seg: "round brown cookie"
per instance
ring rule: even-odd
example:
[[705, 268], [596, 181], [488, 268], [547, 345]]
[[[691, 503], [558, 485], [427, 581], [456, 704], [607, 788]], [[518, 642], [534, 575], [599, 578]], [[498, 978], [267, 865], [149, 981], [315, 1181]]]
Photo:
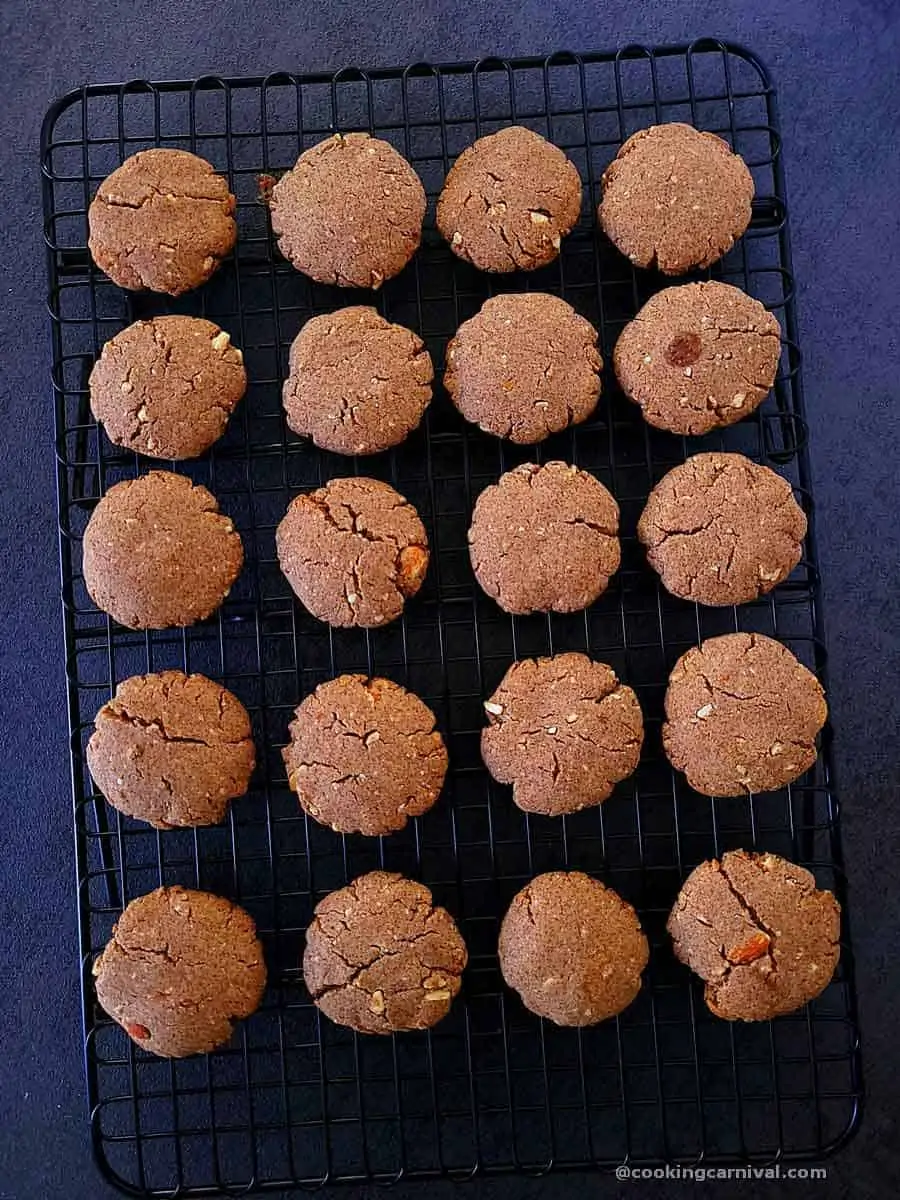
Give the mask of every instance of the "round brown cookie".
[[592, 604], [605, 589], [620, 563], [618, 532], [619, 507], [605, 487], [587, 472], [557, 461], [540, 466], [526, 463], [501, 476], [497, 484], [484, 489], [477, 499], [468, 536], [473, 569], [481, 587], [508, 613], [525, 614], [537, 611], [575, 612]]
[[649, 959], [648, 943], [633, 908], [614, 891], [579, 871], [558, 871], [539, 875], [515, 896], [503, 920], [499, 937], [500, 968], [507, 985], [518, 992], [526, 1008], [540, 1016], [562, 1026], [589, 1026], [616, 1015], [629, 1006], [640, 991], [641, 975]]
[[118, 285], [129, 290], [147, 289], [176, 296], [205, 283], [216, 270], [222, 258], [231, 252], [236, 242], [235, 199], [224, 180], [207, 161], [186, 151], [174, 149], [148, 149], [131, 156], [102, 183], [89, 208], [89, 249], [97, 266]]
[[258, 1007], [266, 984], [266, 966], [253, 921], [243, 909], [229, 900], [209, 893], [177, 887], [163, 887], [130, 902], [113, 928], [113, 936], [93, 966], [97, 996], [102, 1007], [141, 1047], [161, 1057], [180, 1057], [211, 1051], [230, 1040], [234, 1021], [250, 1016]]
[[364, 1033], [384, 1034], [431, 1027], [446, 1015], [459, 989], [467, 958], [466, 946], [449, 912], [434, 905], [431, 893], [425, 886], [395, 873], [376, 871], [358, 877], [348, 886], [326, 896], [317, 906], [307, 933], [303, 965], [304, 980], [315, 1004], [334, 1022]]
[[754, 183], [745, 162], [718, 136], [678, 122], [643, 128], [627, 139], [601, 178], [603, 197], [597, 213], [602, 229], [621, 252], [640, 268], [655, 267], [666, 274], [677, 275], [696, 267], [706, 267], [725, 254], [750, 225]]
[[425, 190], [411, 165], [387, 142], [362, 133], [336, 134], [302, 153], [294, 166], [274, 185], [270, 205], [272, 224], [282, 254], [300, 271], [320, 282], [349, 287], [378, 288], [383, 281], [397, 275], [409, 262], [419, 246], [426, 206]]
[[663, 289], [653, 296], [621, 333], [613, 353], [615, 374], [625, 394], [641, 408], [645, 420], [655, 427], [681, 435], [698, 435], [736, 423], [757, 409], [770, 391], [777, 373], [781, 350], [779, 322], [756, 300], [733, 286], [712, 281]]
[[406, 599], [416, 594], [424, 581], [429, 559], [427, 535], [415, 508], [389, 485], [366, 477], [336, 478], [315, 492], [297, 495], [278, 527], [275, 539], [280, 566], [296, 595], [313, 615], [333, 626], [377, 627], [400, 616]]
[[403, 828], [410, 817], [420, 816], [434, 805], [442, 789], [448, 765], [447, 753], [432, 712], [416, 695], [388, 680], [357, 675], [345, 675], [320, 685], [298, 708], [289, 729], [290, 742], [283, 752], [290, 787], [296, 790], [302, 809], [337, 832], [380, 836]]
[[734, 453], [706, 453], [693, 456], [667, 473], [651, 492], [637, 527], [638, 537], [647, 548], [648, 562], [660, 575], [667, 590], [678, 597], [707, 605], [730, 605], [748, 602], [770, 591], [788, 576], [800, 559], [808, 523], [787, 482], [770, 469]]
[[537, 269], [558, 257], [562, 238], [570, 232], [580, 216], [583, 186], [577, 169], [562, 151], [535, 132], [521, 126], [511, 126], [479, 139], [463, 151], [449, 172], [437, 203], [436, 220], [438, 229], [458, 256], [482, 270], [496, 272]]
[[705, 981], [705, 1000], [712, 1013], [727, 1020], [766, 1020], [793, 1011], [819, 995], [830, 982], [839, 959], [840, 907], [831, 892], [818, 889], [811, 873], [776, 855], [749, 853], [740, 849], [699, 865], [684, 883], [667, 924], [676, 956]]
[[135, 629], [156, 629], [187, 625], [205, 619], [221, 605], [242, 568], [243, 556], [242, 542], [230, 519], [220, 513], [215, 497], [207, 489], [176, 473], [156, 471], [114, 485], [98, 503], [84, 531], [82, 565], [85, 587], [95, 604], [123, 625]]
[[89, 377], [91, 410], [113, 443], [160, 459], [190, 459], [202, 454], [223, 435], [230, 415], [245, 392], [247, 383], [241, 351], [230, 344], [230, 335], [206, 319], [183, 316], [164, 316], [135, 322], [106, 343]]
[[387, 322], [373, 307], [355, 306], [313, 318], [305, 324], [291, 346], [289, 375], [284, 385], [283, 401], [289, 427], [297, 434], [311, 438], [318, 447], [341, 454], [358, 455], [375, 453], [400, 444], [420, 423], [432, 396], [433, 369], [431, 359], [421, 339], [409, 329]]
[[510, 293], [489, 298], [475, 316], [462, 324], [448, 346], [444, 384], [461, 414], [487, 432], [523, 444], [534, 444], [572, 424], [584, 422], [595, 410], [600, 394], [602, 361], [597, 349], [597, 331], [561, 298], [545, 293]]
[[119, 684], [112, 699], [100, 709], [95, 719], [95, 730], [87, 746], [87, 761], [94, 782], [110, 804], [123, 813], [162, 829], [217, 824], [225, 818], [231, 800], [246, 793], [255, 763], [255, 751], [248, 712], [232, 693], [204, 676], [173, 670], [129, 678]]
[[828, 715], [823, 690], [815, 676], [781, 643], [759, 634], [738, 633], [711, 638], [684, 654], [673, 667], [665, 699], [666, 722], [661, 730], [665, 752], [674, 767], [685, 774], [689, 785], [699, 792], [721, 797], [776, 790], [795, 780], [813, 765], [817, 755], [815, 740]]
[[638, 765], [643, 738], [642, 712], [633, 690], [620, 684], [612, 669], [579, 653], [564, 653], [553, 657], [523, 660], [512, 665], [494, 694], [484, 705], [489, 724], [481, 734], [481, 754], [491, 775], [500, 782], [513, 785], [513, 801], [525, 811], [557, 816], [598, 804], [609, 798], [615, 784], [631, 775]]

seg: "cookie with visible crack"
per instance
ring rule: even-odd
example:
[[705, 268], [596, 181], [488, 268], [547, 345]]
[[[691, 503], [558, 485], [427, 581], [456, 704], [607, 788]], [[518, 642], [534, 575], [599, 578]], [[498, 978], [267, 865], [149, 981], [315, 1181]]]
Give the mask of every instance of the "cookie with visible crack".
[[654, 427], [682, 435], [701, 435], [732, 424], [755, 412], [771, 390], [777, 374], [781, 350], [779, 321], [757, 300], [729, 284], [713, 281], [666, 288], [654, 295], [623, 330], [614, 348], [613, 361], [616, 377], [625, 394], [640, 407], [645, 420]]
[[270, 204], [272, 226], [281, 252], [297, 270], [320, 282], [346, 287], [375, 288], [399, 273], [412, 258], [420, 243], [427, 198], [419, 177], [407, 161], [386, 141], [359, 132], [333, 135], [302, 153], [294, 166], [279, 179], [272, 190]]
[[616, 247], [640, 268], [655, 267], [665, 274], [678, 275], [697, 267], [705, 267], [720, 259], [745, 232], [751, 220], [754, 182], [746, 163], [721, 137], [675, 121], [639, 130], [626, 140], [601, 178], [602, 198], [598, 211], [598, 223]]
[[537, 269], [555, 260], [560, 252], [561, 241], [578, 222], [582, 200], [582, 183], [578, 170], [564, 152], [530, 129], [514, 125], [479, 139], [463, 151], [450, 170], [437, 203], [436, 220], [438, 228], [456, 255], [483, 271], [502, 272]]
[[735, 453], [705, 453], [694, 456], [668, 472], [652, 490], [637, 526], [638, 537], [647, 549], [648, 562], [658, 572], [667, 591], [681, 598], [712, 606], [743, 604], [771, 591], [790, 574], [800, 560], [808, 522], [787, 481], [768, 468]]
[[307, 933], [302, 965], [304, 980], [316, 1006], [332, 1021], [364, 1033], [381, 1034], [429, 1028], [445, 1017], [461, 986], [461, 976], [467, 962], [467, 949], [454, 921], [446, 909], [435, 905], [429, 888], [395, 873], [372, 871], [324, 898], [317, 906]]
[[206, 618], [222, 605], [243, 565], [242, 541], [231, 520], [220, 512], [216, 498], [204, 487], [177, 473], [152, 471], [145, 475], [115, 484], [97, 504], [84, 532], [82, 551], [82, 569], [86, 590], [96, 605], [124, 626], [134, 629], [157, 629], [189, 625]]
[[732, 796], [776, 790], [797, 779], [817, 761], [816, 738], [828, 717], [823, 688], [814, 675], [781, 643], [760, 634], [737, 633], [711, 638], [684, 654], [673, 667], [665, 697], [666, 720], [662, 729], [663, 748], [673, 767], [684, 773], [690, 786], [699, 792], [715, 796]]
[[354, 306], [312, 318], [302, 328], [290, 348], [289, 374], [283, 389], [283, 403], [289, 428], [324, 449], [344, 455], [370, 455], [398, 445], [420, 424], [432, 395], [433, 366], [422, 339], [409, 329], [387, 321], [372, 307]]
[[245, 795], [256, 760], [248, 711], [230, 691], [202, 675], [172, 670], [129, 678], [119, 684], [112, 699], [99, 710], [86, 751], [88, 766], [97, 787], [114, 809], [161, 829], [212, 825], [223, 821], [232, 799]]
[[289, 730], [290, 741], [283, 753], [289, 784], [297, 793], [302, 809], [316, 820], [338, 832], [380, 836], [402, 829], [410, 818], [424, 814], [435, 804], [443, 786], [448, 764], [447, 752], [431, 710], [415, 695], [389, 680], [358, 675], [345, 675], [321, 684], [297, 709]]
[[840, 907], [831, 891], [817, 889], [813, 874], [778, 856], [737, 850], [701, 864], [686, 879], [667, 922], [676, 957], [705, 981], [705, 1002], [714, 1015], [729, 1020], [759, 1021], [792, 1012], [817, 997], [831, 981], [839, 959]]
[[225, 179], [216, 173], [210, 162], [184, 150], [156, 148], [140, 151], [127, 159], [101, 183], [88, 211], [90, 253], [98, 267], [120, 286], [129, 290], [150, 290], [176, 296], [207, 282], [236, 243], [235, 200]]
[[90, 408], [113, 443], [154, 458], [181, 460], [200, 456], [223, 435], [232, 412], [246, 391], [247, 379], [241, 351], [231, 344], [230, 335], [212, 322], [201, 318], [174, 315], [157, 317], [133, 323], [105, 344], [89, 378]]
[[649, 957], [649, 946], [634, 909], [613, 890], [579, 871], [556, 871], [536, 876], [515, 896], [503, 920], [499, 937], [499, 961], [505, 983], [519, 994], [525, 1008], [561, 1026], [589, 1026], [617, 1015], [631, 1004], [641, 989], [641, 976]]
[[638, 765], [643, 739], [643, 724], [640, 706], [633, 690], [621, 684], [611, 668], [580, 653], [565, 653], [552, 657], [523, 660], [512, 665], [484, 707], [489, 724], [481, 734], [481, 753], [486, 766], [495, 780], [513, 786], [513, 800], [522, 810], [555, 817], [601, 803], [611, 795], [614, 785], [632, 774]]
[[476, 315], [461, 325], [448, 346], [444, 385], [462, 415], [488, 433], [522, 444], [534, 444], [570, 426], [587, 420], [595, 410], [600, 395], [602, 360], [597, 349], [597, 331], [566, 302], [550, 293], [506, 293], [489, 298]]
[[140, 1047], [161, 1057], [177, 1058], [212, 1051], [229, 1040], [235, 1021], [249, 1017], [259, 1006], [266, 984], [266, 965], [253, 920], [241, 907], [218, 895], [179, 887], [163, 887], [130, 902], [114, 926], [111, 939], [92, 967], [99, 1004]]
[[589, 606], [603, 593], [621, 561], [618, 534], [619, 508], [609, 491], [590, 473], [557, 460], [542, 465], [524, 464], [502, 475], [497, 484], [487, 487], [477, 498], [468, 537], [472, 567], [480, 585], [505, 611], [516, 614], [536, 612], [574, 612]]
[[276, 531], [276, 544], [279, 563], [294, 592], [312, 615], [332, 626], [375, 628], [398, 618], [407, 599], [418, 593], [426, 574], [429, 558], [427, 534], [413, 505], [386, 483], [364, 477], [336, 478], [318, 490], [296, 496]]

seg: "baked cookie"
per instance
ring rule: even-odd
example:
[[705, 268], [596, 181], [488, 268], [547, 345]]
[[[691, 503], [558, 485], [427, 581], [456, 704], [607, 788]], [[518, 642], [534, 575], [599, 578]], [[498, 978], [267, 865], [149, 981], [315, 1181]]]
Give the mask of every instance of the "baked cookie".
[[730, 605], [750, 602], [785, 580], [800, 560], [808, 523], [786, 480], [768, 468], [735, 453], [705, 453], [694, 456], [668, 472], [652, 491], [637, 526], [638, 538], [646, 546], [649, 564], [659, 573], [667, 590], [678, 597], [707, 605]]
[[121, 624], [134, 629], [159, 629], [193, 624], [210, 616], [223, 603], [243, 565], [242, 542], [231, 520], [220, 513], [216, 499], [207, 489], [176, 473], [153, 471], [145, 475], [114, 485], [97, 504], [84, 532], [82, 566], [85, 587], [95, 604]]
[[235, 1021], [252, 1015], [261, 1001], [266, 981], [266, 966], [253, 921], [243, 909], [229, 900], [209, 893], [178, 887], [163, 887], [130, 902], [113, 928], [113, 936], [93, 966], [98, 1002], [139, 1046], [159, 1056], [173, 1058], [209, 1052], [229, 1041]]
[[676, 275], [716, 262], [742, 236], [750, 223], [754, 184], [745, 162], [718, 136], [678, 122], [642, 128], [626, 140], [602, 177], [602, 200], [598, 210], [598, 222], [616, 247], [638, 267], [656, 267], [665, 274]]
[[645, 420], [652, 426], [681, 435], [699, 435], [735, 423], [755, 411], [769, 393], [777, 374], [781, 350], [779, 321], [756, 300], [731, 285], [713, 281], [666, 288], [654, 295], [623, 330], [614, 349], [613, 361], [616, 376], [625, 394], [641, 408]]
[[488, 433], [523, 444], [534, 444], [571, 425], [586, 421], [595, 410], [600, 395], [602, 360], [597, 349], [597, 331], [561, 298], [545, 293], [508, 293], [489, 298], [475, 316], [462, 324], [448, 346], [444, 385], [462, 415]]
[[417, 696], [389, 680], [346, 674], [320, 685], [297, 709], [289, 730], [290, 742], [283, 752], [289, 784], [297, 793], [302, 808], [312, 817], [338, 832], [380, 836], [403, 828], [410, 817], [420, 816], [434, 805], [442, 789], [448, 765], [447, 753], [432, 712]]
[[686, 775], [689, 785], [699, 792], [719, 797], [776, 790], [794, 781], [814, 764], [817, 754], [815, 740], [828, 715], [823, 690], [815, 676], [781, 643], [759, 634], [738, 633], [711, 638], [684, 654], [673, 667], [665, 699], [666, 720], [662, 729], [663, 746], [672, 766]]
[[716, 1016], [730, 1020], [766, 1020], [796, 1010], [820, 994], [830, 982], [839, 959], [840, 907], [830, 891], [818, 890], [813, 875], [781, 857], [738, 850], [699, 865], [685, 881], [667, 924], [676, 957], [705, 981], [705, 1003]]
[[553, 657], [525, 660], [512, 664], [494, 694], [484, 704], [489, 726], [482, 731], [481, 750], [486, 767], [497, 781], [512, 785], [514, 802], [524, 810], [554, 817], [601, 803], [611, 795], [615, 784], [631, 775], [637, 767], [643, 740], [642, 712], [633, 690], [620, 684], [612, 669], [579, 653], [564, 653]]
[[458, 256], [482, 270], [493, 272], [536, 269], [553, 261], [559, 255], [561, 239], [571, 231], [580, 216], [583, 183], [575, 166], [560, 149], [525, 127], [513, 125], [480, 139], [463, 151], [450, 170], [437, 203], [436, 220], [438, 229]]
[[202, 675], [172, 670], [130, 678], [119, 684], [112, 699], [100, 709], [95, 719], [95, 730], [87, 745], [87, 763], [97, 788], [115, 809], [161, 829], [213, 825], [223, 821], [232, 799], [245, 795], [256, 760], [248, 712], [233, 693]]
[[605, 487], [587, 471], [556, 461], [540, 466], [526, 463], [501, 476], [497, 484], [487, 487], [477, 498], [468, 537], [473, 570], [480, 585], [507, 613], [524, 614], [539, 611], [574, 612], [591, 605], [605, 590], [621, 559], [618, 532], [619, 507]]
[[334, 1022], [364, 1033], [384, 1034], [431, 1027], [446, 1015], [459, 991], [467, 957], [466, 946], [451, 916], [444, 908], [435, 906], [429, 889], [396, 873], [376, 871], [358, 877], [348, 886], [326, 896], [316, 907], [314, 918], [307, 931], [303, 965], [304, 980], [315, 1004]]
[[289, 373], [282, 392], [288, 426], [299, 435], [311, 438], [317, 446], [342, 455], [368, 455], [399, 445], [419, 424], [432, 397], [433, 366], [423, 341], [409, 329], [388, 322], [372, 307], [354, 306], [310, 319], [302, 328], [291, 346]]
[[579, 871], [558, 871], [539, 875], [515, 896], [503, 920], [499, 937], [499, 961], [505, 983], [519, 993], [525, 1008], [561, 1026], [589, 1026], [614, 1016], [628, 1007], [640, 991], [642, 973], [649, 959], [648, 943], [633, 908], [614, 891]]
[[424, 581], [429, 559], [427, 535], [415, 508], [388, 484], [364, 477], [336, 478], [320, 489], [296, 497], [278, 527], [276, 541], [279, 564], [296, 595], [314, 616], [332, 626], [377, 627], [400, 616], [406, 599], [416, 594]]
[[293, 167], [274, 185], [270, 203], [271, 221], [281, 252], [299, 270], [316, 281], [346, 287], [376, 288], [397, 274], [408, 264], [419, 246], [426, 206], [425, 190], [411, 165], [387, 142], [362, 133], [335, 134], [302, 153]]
[[91, 410], [113, 443], [151, 457], [163, 459], [192, 459], [202, 454], [223, 435], [230, 415], [246, 391], [247, 381], [241, 351], [230, 343], [230, 335], [206, 319], [184, 316], [163, 316], [135, 322], [107, 342], [92, 370], [89, 384]]
[[238, 229], [234, 217], [236, 202], [225, 181], [205, 159], [179, 149], [150, 149], [135, 153], [101, 183], [88, 211], [90, 253], [98, 267], [118, 285], [129, 290], [150, 290], [177, 296], [206, 282], [235, 245]]

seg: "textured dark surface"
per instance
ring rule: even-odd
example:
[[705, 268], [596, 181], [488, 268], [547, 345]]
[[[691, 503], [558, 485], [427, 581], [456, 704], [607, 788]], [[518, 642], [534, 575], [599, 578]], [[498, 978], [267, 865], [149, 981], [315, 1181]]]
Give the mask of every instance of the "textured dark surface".
[[[483, 53], [535, 53], [558, 47], [605, 48], [637, 39], [656, 44], [710, 32], [745, 42], [767, 61], [780, 91], [808, 396], [831, 667], [831, 686], [868, 1089], [867, 1111], [859, 1137], [829, 1164], [828, 1194], [883, 1195], [900, 1175], [896, 1138], [898, 1056], [893, 1026], [898, 870], [891, 853], [898, 835], [898, 723], [895, 479], [899, 434], [895, 412], [898, 300], [890, 265], [900, 249], [894, 119], [900, 90], [896, 68], [900, 16], [889, 3], [776, 3], [664, 4], [611, 12], [590, 3], [514, 4], [503, 1], [490, 6], [371, 3], [362, 11], [334, 3], [310, 6], [140, 3], [124, 19], [107, 3], [68, 6], [22, 3], [3, 9], [1, 65], [9, 84], [0, 122], [6, 202], [4, 218], [3, 410], [2, 573], [9, 601], [3, 644], [4, 862], [0, 940], [8, 975], [0, 1009], [6, 1065], [0, 1090], [0, 1196], [80, 1199], [107, 1196], [90, 1163], [82, 1095], [62, 661], [57, 596], [52, 447], [37, 168], [37, 126], [49, 101], [76, 84], [92, 80], [337, 67], [345, 63], [388, 64], [421, 58], [471, 58]], [[585, 1188], [585, 1180], [482, 1184], [480, 1195], [563, 1196]], [[594, 1180], [589, 1187], [621, 1195], [613, 1181]], [[451, 1187], [432, 1185], [428, 1194], [448, 1197]]]

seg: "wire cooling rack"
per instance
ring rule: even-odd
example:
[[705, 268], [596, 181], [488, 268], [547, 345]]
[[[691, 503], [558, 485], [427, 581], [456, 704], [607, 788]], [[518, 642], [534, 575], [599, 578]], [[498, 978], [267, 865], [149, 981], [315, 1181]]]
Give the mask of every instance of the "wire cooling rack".
[[[844, 892], [827, 731], [816, 768], [778, 794], [715, 800], [692, 793], [662, 759], [659, 732], [666, 677], [677, 656], [701, 638], [741, 628], [777, 636], [822, 676], [824, 661], [786, 211], [774, 90], [762, 65], [744, 50], [706, 39], [686, 47], [435, 67], [86, 87], [59, 100], [44, 121], [42, 152], [58, 460], [60, 546], [72, 755], [85, 1056], [93, 1147], [104, 1173], [132, 1195], [194, 1196], [323, 1183], [630, 1164], [755, 1162], [823, 1156], [850, 1135], [858, 1120], [861, 1085], [849, 946], [833, 983], [808, 1009], [768, 1024], [732, 1025], [709, 1016], [697, 982], [673, 959], [663, 925], [682, 879], [697, 862], [732, 847], [761, 847], [813, 868], [820, 885]], [[356, 462], [319, 452], [286, 432], [279, 397], [290, 342], [307, 318], [360, 298], [304, 279], [274, 249], [258, 176], [290, 167], [301, 150], [335, 130], [368, 129], [393, 142], [416, 166], [432, 202], [421, 252], [374, 300], [385, 316], [420, 331], [439, 367], [447, 340], [493, 291], [529, 288], [559, 292], [599, 328], [606, 362], [622, 325], [664, 280], [632, 269], [595, 229], [601, 172], [631, 131], [664, 120], [683, 120], [724, 135], [751, 165], [757, 193], [750, 232], [711, 273], [745, 288], [777, 313], [786, 335], [775, 392], [757, 414], [723, 433], [689, 441], [649, 429], [607, 372], [597, 418], [530, 450], [494, 440], [462, 422], [439, 387], [424, 427], [395, 452]], [[251, 386], [224, 439], [202, 462], [178, 468], [211, 488], [243, 534], [248, 564], [217, 617], [187, 630], [135, 634], [112, 623], [87, 600], [81, 570], [82, 530], [99, 495], [150, 465], [112, 446], [97, 430], [88, 408], [87, 375], [103, 343], [131, 321], [166, 310], [205, 315], [226, 327], [244, 353]], [[96, 1005], [89, 968], [125, 903], [160, 884], [176, 882], [233, 896], [252, 912], [265, 943], [271, 981], [263, 1007], [220, 1052], [174, 1063], [137, 1049]], [[235, 691], [251, 711], [260, 760], [251, 791], [220, 828], [158, 833], [109, 809], [91, 786], [83, 752], [94, 714], [124, 677], [171, 667], [207, 673]], [[321, 895], [378, 866], [423, 879], [459, 921], [471, 954], [462, 997], [435, 1030], [388, 1039], [358, 1037], [318, 1016], [298, 970], [304, 930]], [[437, 808], [389, 839], [341, 837], [306, 820], [286, 784], [280, 753], [294, 706], [319, 683], [347, 670], [383, 674], [417, 691], [436, 711], [450, 750], [451, 776]], [[641, 768], [603, 807], [560, 819], [524, 816], [487, 776], [478, 755], [483, 703], [514, 657], [586, 649], [638, 690], [648, 732]], [[736, 610], [705, 610], [666, 596], [645, 564], [633, 532], [648, 491], [667, 469], [698, 449], [737, 448], [787, 475], [812, 522], [803, 563], [772, 596]], [[503, 471], [526, 459], [564, 458], [594, 471], [622, 506], [623, 566], [607, 593], [584, 614], [508, 618], [477, 589], [468, 564], [466, 531], [475, 495]], [[637, 907], [653, 949], [641, 997], [619, 1018], [579, 1032], [540, 1023], [502, 986], [495, 952], [499, 922], [512, 896], [535, 872], [568, 866], [597, 874]], [[434, 555], [426, 583], [401, 620], [379, 631], [332, 631], [303, 612], [277, 568], [273, 531], [293, 495], [349, 470], [385, 478], [415, 503], [427, 524]], [[239, 199], [237, 252], [206, 287], [177, 301], [120, 291], [93, 267], [86, 249], [86, 208], [101, 179], [131, 153], [154, 144], [191, 149], [215, 163]], [[516, 120], [565, 148], [586, 181], [583, 217], [554, 265], [532, 274], [490, 278], [456, 259], [433, 230], [433, 202], [453, 158], [474, 138]]]

